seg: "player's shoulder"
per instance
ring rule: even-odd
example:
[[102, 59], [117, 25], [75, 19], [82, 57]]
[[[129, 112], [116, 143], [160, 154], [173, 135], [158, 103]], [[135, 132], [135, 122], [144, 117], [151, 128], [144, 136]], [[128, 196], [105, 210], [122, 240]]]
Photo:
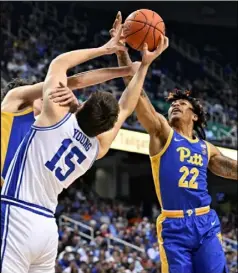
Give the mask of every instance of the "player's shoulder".
[[216, 155], [220, 155], [221, 153], [219, 149], [213, 144], [209, 142], [204, 140], [204, 141], [206, 144], [208, 149], [209, 155], [209, 159], [214, 156]]

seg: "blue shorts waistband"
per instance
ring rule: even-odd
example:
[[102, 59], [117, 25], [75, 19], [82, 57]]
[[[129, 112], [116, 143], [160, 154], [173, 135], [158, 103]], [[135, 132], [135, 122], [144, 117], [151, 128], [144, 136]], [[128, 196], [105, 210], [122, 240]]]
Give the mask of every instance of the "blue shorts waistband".
[[54, 213], [50, 210], [42, 206], [34, 204], [28, 202], [4, 195], [1, 195], [1, 202], [14, 206], [24, 209], [36, 214], [50, 218], [54, 218]]

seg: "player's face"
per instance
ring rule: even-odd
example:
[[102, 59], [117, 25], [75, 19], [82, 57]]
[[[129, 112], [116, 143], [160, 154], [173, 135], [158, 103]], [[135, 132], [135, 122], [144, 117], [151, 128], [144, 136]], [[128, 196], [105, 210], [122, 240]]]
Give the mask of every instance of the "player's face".
[[41, 112], [42, 111], [43, 99], [38, 99], [34, 101], [33, 104], [34, 116], [38, 116]]
[[189, 101], [181, 99], [182, 100], [177, 100], [173, 102], [172, 103], [169, 109], [168, 114], [169, 118], [169, 122], [172, 123], [176, 121], [181, 120], [185, 121], [189, 123], [197, 120], [197, 116], [193, 111], [193, 107], [191, 103]]

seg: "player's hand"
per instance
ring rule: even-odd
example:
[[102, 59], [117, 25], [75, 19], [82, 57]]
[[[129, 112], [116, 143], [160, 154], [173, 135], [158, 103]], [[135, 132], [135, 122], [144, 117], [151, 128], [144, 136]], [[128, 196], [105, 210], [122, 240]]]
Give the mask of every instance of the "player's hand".
[[106, 54], [111, 54], [115, 53], [119, 51], [123, 51], [123, 52], [127, 51], [127, 48], [125, 47], [124, 40], [122, 33], [123, 28], [122, 23], [121, 15], [119, 11], [116, 18], [116, 19], [114, 22], [113, 27], [110, 31], [111, 39], [102, 47], [106, 48], [108, 53]]
[[66, 106], [66, 105], [74, 108], [75, 107], [77, 106], [78, 108], [79, 103], [77, 99], [71, 89], [70, 89], [66, 86], [65, 86], [61, 83], [60, 82], [60, 87], [58, 87], [54, 89], [49, 93], [49, 97], [54, 103], [58, 103], [61, 106]]
[[162, 52], [166, 50], [167, 49], [169, 45], [169, 40], [167, 36], [161, 35], [160, 41], [157, 47], [154, 51], [150, 52], [148, 49], [148, 45], [145, 43], [143, 47], [143, 51], [142, 64], [145, 65], [150, 65], [158, 56], [162, 54]]
[[[119, 27], [122, 23], [122, 16], [120, 10], [117, 14], [117, 15], [114, 22], [111, 30], [109, 31], [110, 35], [112, 38], [115, 37], [116, 31], [114, 30], [118, 29], [118, 25]], [[122, 27], [122, 32], [120, 38], [118, 42], [119, 45], [124, 45], [125, 47], [125, 40], [123, 34], [123, 29]], [[115, 53], [121, 53], [124, 51], [120, 51], [120, 50]]]
[[134, 76], [138, 70], [141, 64], [141, 62], [133, 62], [132, 64], [131, 62], [130, 69], [130, 75], [128, 76]]

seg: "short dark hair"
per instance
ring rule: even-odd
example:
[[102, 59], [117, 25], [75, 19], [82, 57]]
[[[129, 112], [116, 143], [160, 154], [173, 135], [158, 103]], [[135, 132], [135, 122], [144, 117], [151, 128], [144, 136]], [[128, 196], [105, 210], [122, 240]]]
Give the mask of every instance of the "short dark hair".
[[204, 129], [207, 125], [207, 121], [206, 114], [203, 107], [199, 101], [199, 100], [191, 96], [191, 91], [186, 90], [184, 91], [176, 89], [172, 92], [170, 92], [168, 97], [166, 98], [168, 102], [172, 103], [174, 101], [183, 99], [188, 101], [192, 104], [194, 113], [198, 116], [198, 120], [194, 122], [194, 131], [197, 133], [198, 137], [204, 140], [206, 139], [206, 135]]
[[30, 80], [18, 78], [15, 78], [13, 79], [7, 84], [5, 88], [1, 89], [1, 102], [2, 102], [4, 98], [10, 90], [11, 90], [18, 87], [28, 85], [30, 85], [34, 83], [29, 81]]
[[102, 133], [112, 129], [118, 118], [119, 110], [119, 106], [117, 101], [115, 97], [111, 93], [103, 91], [95, 91], [90, 97], [84, 104], [80, 110], [76, 114], [77, 121], [80, 127], [86, 135], [90, 137], [94, 137]]

